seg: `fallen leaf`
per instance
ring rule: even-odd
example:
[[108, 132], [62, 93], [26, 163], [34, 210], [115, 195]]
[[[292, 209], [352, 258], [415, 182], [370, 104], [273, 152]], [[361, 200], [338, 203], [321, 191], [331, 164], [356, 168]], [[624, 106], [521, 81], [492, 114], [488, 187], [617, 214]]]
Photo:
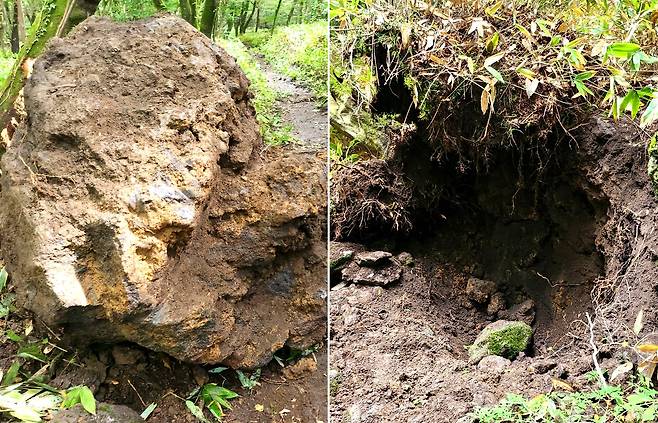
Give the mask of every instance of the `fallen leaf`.
[[555, 378], [551, 378], [552, 382], [552, 385], [554, 389], [559, 389], [564, 390], [569, 392], [573, 392], [574, 391], [573, 387], [569, 384], [559, 379]]
[[284, 418], [285, 415], [291, 412], [289, 409], [286, 408], [282, 409], [279, 413], [280, 417], [283, 418]]
[[638, 336], [643, 327], [643, 309], [641, 309], [638, 313], [633, 328], [634, 333]]
[[654, 360], [645, 360], [641, 362], [638, 366], [638, 373], [642, 374], [648, 379], [646, 380], [651, 380], [655, 371], [657, 363], [654, 357]]
[[505, 52], [501, 52], [491, 56], [484, 60], [484, 67], [488, 67], [494, 64], [505, 56]]
[[623, 364], [622, 364], [616, 368], [615, 369], [612, 373], [609, 379], [611, 383], [613, 381], [620, 376], [631, 371], [633, 367], [633, 363], [631, 362], [627, 362]]
[[640, 352], [647, 353], [653, 353], [658, 352], [658, 345], [654, 344], [641, 344], [636, 346], [636, 350]]
[[401, 28], [402, 47], [405, 49], [409, 46], [411, 33], [412, 29], [410, 25], [408, 24], [403, 24]]
[[258, 412], [263, 412], [264, 410], [264, 405], [260, 404], [256, 404], [255, 406], [255, 410]]
[[531, 98], [537, 90], [539, 84], [539, 80], [534, 78], [532, 79], [526, 79], [525, 82], [525, 88], [528, 98]]
[[485, 90], [483, 90], [481, 96], [480, 102], [482, 114], [486, 114], [487, 111], [489, 106], [489, 91]]

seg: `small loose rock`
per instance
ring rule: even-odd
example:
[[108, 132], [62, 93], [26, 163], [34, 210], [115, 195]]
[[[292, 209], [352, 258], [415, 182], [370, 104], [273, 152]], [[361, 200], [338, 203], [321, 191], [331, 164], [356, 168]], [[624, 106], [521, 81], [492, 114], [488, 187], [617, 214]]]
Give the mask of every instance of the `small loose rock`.
[[361, 253], [356, 256], [356, 262], [359, 266], [364, 267], [370, 267], [382, 265], [390, 262], [392, 255], [391, 253], [382, 251], [375, 251], [373, 252], [367, 252]]

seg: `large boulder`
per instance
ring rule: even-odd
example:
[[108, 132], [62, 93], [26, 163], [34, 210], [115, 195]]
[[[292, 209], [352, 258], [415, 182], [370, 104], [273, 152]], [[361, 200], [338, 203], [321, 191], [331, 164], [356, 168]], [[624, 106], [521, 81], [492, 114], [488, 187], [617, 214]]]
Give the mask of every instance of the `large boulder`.
[[73, 341], [131, 341], [187, 361], [251, 368], [265, 364], [280, 347], [306, 348], [324, 337], [326, 313], [325, 178], [324, 159], [319, 155], [273, 149], [263, 152], [245, 75], [230, 56], [181, 19], [169, 15], [127, 24], [92, 17], [78, 26], [68, 38], [52, 40], [48, 49], [34, 64], [34, 70], [24, 89], [27, 123], [17, 131], [2, 160], [0, 228], [2, 256], [16, 284], [19, 302], [52, 326], [65, 327]]

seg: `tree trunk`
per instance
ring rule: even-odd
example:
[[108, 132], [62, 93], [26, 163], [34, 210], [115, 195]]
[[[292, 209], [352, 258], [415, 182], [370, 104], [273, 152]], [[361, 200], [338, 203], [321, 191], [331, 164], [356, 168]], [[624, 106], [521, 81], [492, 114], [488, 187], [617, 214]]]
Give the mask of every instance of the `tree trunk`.
[[25, 78], [21, 70], [26, 60], [35, 58], [43, 51], [48, 40], [55, 35], [69, 4], [73, 0], [45, 0], [41, 10], [37, 15], [26, 40], [20, 50], [13, 67], [11, 73], [5, 82], [0, 97], [0, 113], [6, 114], [7, 111], [11, 109], [16, 98], [23, 86]]
[[12, 11], [13, 15], [11, 35], [10, 43], [11, 45], [11, 49], [13, 53], [18, 53], [21, 44], [19, 36], [18, 15], [18, 7], [17, 3], [21, 0], [13, 0], [13, 6]]
[[191, 5], [190, 0], [179, 0], [179, 4], [181, 15], [187, 22], [194, 26], [196, 26], [195, 17], [194, 19], [195, 15], [192, 13], [192, 9]]
[[260, 22], [260, 8], [258, 8], [256, 12], [256, 16], [255, 31], [253, 31], [257, 33], [259, 28]]
[[241, 2], [241, 7], [239, 15], [236, 23], [235, 24], [235, 35], [236, 37], [240, 35], [243, 23], [246, 18], [247, 8], [249, 3], [248, 0]]
[[190, 7], [191, 9], [191, 13], [192, 19], [194, 23], [193, 24], [196, 28], [197, 26], [197, 9], [198, 11], [197, 4], [197, 0], [189, 0]]
[[286, 22], [286, 26], [288, 26], [289, 25], [295, 9], [297, 5], [297, 0], [293, 0], [293, 3], [287, 18]]
[[282, 1], [283, 0], [278, 0], [277, 6], [274, 14], [272, 26], [271, 31], [273, 34], [276, 24], [276, 22], [280, 8]]
[[255, 12], [257, 4], [257, 0], [253, 0], [253, 4], [252, 9], [248, 18], [246, 19], [241, 28], [241, 34], [245, 34], [246, 30], [251, 22]]
[[25, 22], [25, 16], [23, 7], [22, 0], [15, 0], [16, 9], [17, 13], [16, 16], [18, 24], [18, 35], [19, 41], [21, 45], [25, 42], [26, 35]]
[[5, 37], [6, 33], [6, 28], [8, 27], [7, 23], [8, 21], [6, 15], [6, 4], [4, 0], [0, 0], [0, 49], [6, 49], [6, 45], [5, 41], [9, 37]]
[[201, 32], [207, 36], [212, 39], [213, 37], [213, 29], [216, 18], [217, 8], [217, 0], [205, 0], [203, 6], [201, 18], [200, 27]]

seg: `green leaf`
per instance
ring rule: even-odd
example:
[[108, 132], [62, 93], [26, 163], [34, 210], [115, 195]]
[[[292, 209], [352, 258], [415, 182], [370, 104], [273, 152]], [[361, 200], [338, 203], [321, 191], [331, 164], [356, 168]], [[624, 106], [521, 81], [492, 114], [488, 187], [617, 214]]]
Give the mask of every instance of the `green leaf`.
[[32, 423], [33, 422], [41, 422], [41, 414], [35, 410], [32, 409], [26, 406], [18, 406], [8, 414], [18, 419], [22, 422]]
[[2, 267], [2, 269], [0, 269], [0, 292], [4, 290], [6, 286], [8, 277], [8, 274], [5, 267]]
[[19, 348], [17, 355], [19, 357], [31, 360], [35, 360], [44, 363], [47, 361], [47, 357], [41, 350], [41, 343], [33, 343], [32, 344], [24, 345]]
[[84, 409], [91, 414], [94, 415], [96, 414], [96, 401], [92, 392], [87, 386], [82, 386], [80, 392], [80, 401]]
[[216, 402], [212, 402], [208, 404], [207, 403], [207, 407], [213, 416], [220, 422], [224, 414], [222, 409], [220, 405]]
[[486, 66], [485, 69], [497, 80], [502, 83], [504, 83], [505, 82], [501, 74], [495, 69], [489, 66]]
[[18, 361], [14, 361], [10, 367], [7, 371], [2, 379], [1, 385], [3, 386], [7, 386], [12, 384], [18, 375], [20, 368], [20, 364]]
[[209, 423], [209, 422], [205, 417], [202, 410], [190, 400], [186, 400], [185, 404], [189, 411], [200, 421], [204, 423]]
[[486, 51], [490, 52], [494, 51], [498, 45], [499, 41], [499, 33], [495, 32], [490, 38], [487, 42], [486, 47]]
[[209, 370], [208, 373], [211, 374], [219, 374], [228, 369], [228, 367], [223, 367], [219, 366]]
[[640, 47], [638, 44], [627, 42], [618, 42], [610, 45], [607, 49], [607, 55], [615, 57], [627, 59], [634, 53], [640, 49]]
[[11, 330], [8, 330], [6, 333], [6, 337], [11, 340], [15, 342], [19, 343], [23, 341], [23, 338]]
[[644, 128], [649, 125], [658, 120], [658, 92], [654, 94], [655, 98], [650, 102], [644, 111], [640, 119], [640, 126]]
[[536, 75], [535, 72], [529, 69], [525, 68], [521, 68], [517, 69], [517, 71], [518, 74], [523, 76], [529, 79], [533, 79], [535, 76]]
[[67, 409], [72, 407], [80, 403], [80, 391], [77, 386], [69, 389], [65, 394], [64, 402], [63, 400], [62, 404], [62, 408]]
[[631, 115], [634, 120], [639, 110], [640, 104], [640, 99], [638, 93], [634, 90], [630, 90], [626, 95], [622, 101], [620, 107], [622, 111], [626, 111], [629, 105], [631, 106]]
[[144, 420], [148, 419], [154, 410], [156, 409], [157, 405], [156, 403], [151, 403], [140, 415], [140, 417]]
[[596, 73], [596, 71], [588, 71], [577, 74], [574, 78], [574, 79], [578, 81], [583, 81], [591, 79]]
[[583, 82], [578, 80], [574, 80], [574, 84], [577, 89], [578, 93], [574, 97], [574, 98], [580, 96], [586, 98], [588, 94], [589, 95], [593, 95], [593, 93]]

